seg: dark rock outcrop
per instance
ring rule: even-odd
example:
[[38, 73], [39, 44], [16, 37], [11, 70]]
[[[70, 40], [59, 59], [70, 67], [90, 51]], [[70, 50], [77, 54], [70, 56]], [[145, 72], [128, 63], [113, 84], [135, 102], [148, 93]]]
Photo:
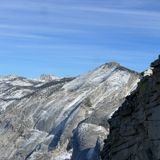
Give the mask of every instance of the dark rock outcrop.
[[126, 99], [122, 106], [114, 113], [112, 117], [109, 121], [110, 127], [110, 132], [107, 139], [105, 142], [104, 148], [101, 154], [103, 160], [160, 160], [160, 58], [151, 64], [152, 70], [153, 73], [149, 72], [149, 76], [146, 75], [139, 83], [137, 89], [129, 96]]

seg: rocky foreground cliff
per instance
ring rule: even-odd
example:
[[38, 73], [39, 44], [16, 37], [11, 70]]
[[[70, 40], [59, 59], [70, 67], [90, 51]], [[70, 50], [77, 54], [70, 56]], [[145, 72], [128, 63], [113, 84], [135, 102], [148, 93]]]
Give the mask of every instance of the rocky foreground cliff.
[[120, 108], [117, 110], [109, 121], [110, 125], [110, 133], [107, 140], [105, 140], [105, 145], [102, 154], [102, 159], [105, 160], [160, 160], [160, 58], [151, 64], [152, 72], [153, 72], [150, 76], [146, 76], [142, 79], [138, 85], [137, 89], [131, 95], [126, 98], [126, 100]]
[[[61, 78], [42, 75], [41, 79], [35, 80], [14, 76], [0, 77], [0, 160], [80, 160], [99, 160], [100, 151], [103, 145], [103, 141], [106, 137], [108, 133], [108, 125], [107, 121], [115, 110], [123, 103], [125, 98], [131, 91], [135, 89], [139, 80], [139, 74], [123, 67], [116, 63], [108, 63], [88, 73], [78, 77], [72, 78]], [[130, 107], [127, 111], [126, 116], [130, 113]], [[152, 119], [151, 124], [156, 120]], [[157, 92], [154, 89], [153, 92]], [[152, 98], [154, 102], [154, 96]], [[153, 117], [150, 114], [149, 117]], [[115, 138], [119, 138], [116, 135]]]

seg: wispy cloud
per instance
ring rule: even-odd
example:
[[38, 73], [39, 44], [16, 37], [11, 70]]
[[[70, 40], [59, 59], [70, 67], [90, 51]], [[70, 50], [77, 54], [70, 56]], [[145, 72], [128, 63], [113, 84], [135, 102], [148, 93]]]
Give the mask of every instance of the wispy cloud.
[[[86, 1], [78, 0], [63, 0], [59, 1], [55, 0], [13, 0], [6, 0], [0, 3], [0, 56], [6, 54], [11, 57], [10, 61], [14, 59], [14, 61], [19, 60], [25, 61], [25, 59], [29, 61], [38, 59], [37, 61], [46, 63], [50, 66], [54, 67], [55, 65], [60, 67], [60, 63], [64, 66], [71, 64], [73, 66], [77, 63], [78, 67], [81, 65], [83, 71], [88, 69], [91, 66], [95, 66], [106, 61], [113, 60], [119, 61], [123, 64], [129, 66], [129, 62], [131, 67], [141, 71], [141, 68], [136, 67], [146, 54], [146, 63], [144, 63], [143, 68], [145, 68], [148, 61], [154, 57], [159, 49], [160, 33], [160, 2], [156, 0], [132, 0], [133, 1], [125, 0], [114, 0], [110, 1], [102, 0], [84, 0]], [[72, 71], [76, 75], [80, 69], [77, 68]], [[9, 67], [11, 68], [16, 70], [16, 67]], [[33, 63], [31, 67], [35, 68]], [[53, 60], [55, 64], [51, 64]], [[46, 60], [48, 56], [50, 59]], [[134, 61], [138, 62], [135, 64]], [[2, 68], [0, 72], [4, 69]], [[38, 65], [41, 65], [37, 62]]]

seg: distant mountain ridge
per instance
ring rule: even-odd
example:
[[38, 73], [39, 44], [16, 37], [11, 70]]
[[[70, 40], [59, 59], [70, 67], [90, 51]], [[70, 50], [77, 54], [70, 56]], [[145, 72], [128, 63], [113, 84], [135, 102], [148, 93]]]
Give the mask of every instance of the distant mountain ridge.
[[108, 125], [107, 121], [114, 112], [124, 101], [125, 97], [131, 93], [135, 89], [140, 78], [138, 73], [121, 66], [117, 63], [112, 62], [103, 65], [87, 73], [74, 78], [56, 78], [44, 75], [41, 80], [35, 80], [14, 76], [0, 78], [0, 159], [3, 160], [78, 160], [99, 160], [99, 153], [102, 149], [104, 140], [108, 134]]

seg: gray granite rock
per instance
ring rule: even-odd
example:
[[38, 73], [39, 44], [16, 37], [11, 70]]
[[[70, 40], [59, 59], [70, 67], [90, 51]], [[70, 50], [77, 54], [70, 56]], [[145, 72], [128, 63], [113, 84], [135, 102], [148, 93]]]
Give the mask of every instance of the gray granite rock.
[[160, 99], [160, 81], [159, 77], [160, 73], [160, 58], [151, 64], [153, 72], [149, 72], [152, 74], [147, 75], [145, 74], [144, 78], [140, 81], [137, 88], [131, 95], [127, 97], [125, 101], [120, 108], [116, 112], [109, 121], [110, 125], [110, 132], [107, 139], [105, 140], [105, 144], [103, 150], [101, 154], [103, 160], [159, 160], [160, 158]]
[[131, 91], [135, 89], [139, 80], [139, 74], [122, 67], [116, 63], [109, 63], [99, 67], [96, 69], [78, 77], [74, 78], [69, 78], [55, 79], [49, 78], [49, 80], [30, 80], [23, 77], [12, 76], [4, 77], [0, 77], [0, 160], [63, 160], [68, 159], [81, 160], [79, 159], [88, 160], [99, 159], [99, 153], [102, 147], [104, 138], [108, 132], [108, 127], [107, 120], [117, 108], [121, 105], [125, 98]]

